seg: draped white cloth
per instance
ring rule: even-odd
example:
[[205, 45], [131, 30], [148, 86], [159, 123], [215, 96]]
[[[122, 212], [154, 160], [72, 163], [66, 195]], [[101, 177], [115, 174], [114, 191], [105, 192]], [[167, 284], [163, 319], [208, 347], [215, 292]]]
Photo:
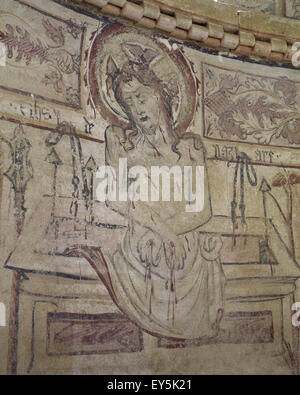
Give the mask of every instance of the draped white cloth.
[[[106, 133], [106, 163], [117, 169], [120, 158], [127, 158], [129, 167], [139, 165], [150, 171], [151, 166], [180, 166], [183, 170], [185, 166], [205, 166], [205, 205], [202, 213], [186, 213], [185, 202], [148, 202], [139, 206], [139, 217], [133, 204], [126, 202], [117, 202], [110, 206], [128, 218], [128, 229], [123, 240], [114, 253], [105, 255], [107, 265], [117, 304], [129, 317], [145, 330], [166, 337], [189, 339], [215, 335], [224, 307], [224, 288], [225, 280], [219, 258], [219, 254], [222, 244], [220, 239], [211, 234], [200, 234], [202, 224], [209, 220], [211, 213], [211, 207], [204, 149], [200, 139], [195, 137], [181, 139], [177, 147], [181, 157], [172, 149], [169, 134], [160, 127], [149, 145], [141, 132], [133, 140], [134, 149], [127, 150], [123, 130], [109, 127]], [[144, 237], [156, 239], [159, 245], [159, 237], [151, 225], [152, 214], [148, 213], [153, 213], [159, 217], [162, 225], [170, 218], [174, 218], [173, 226], [188, 230], [180, 237], [187, 255], [184, 264], [184, 268], [180, 270], [171, 269], [163, 253], [158, 264], [147, 265], [141, 258], [140, 243]]]
[[214, 236], [208, 235], [201, 235], [197, 232], [192, 232], [183, 237], [190, 250], [183, 270], [175, 271], [174, 292], [171, 291], [170, 272], [166, 268], [165, 272], [152, 269], [151, 274], [151, 282], [149, 286], [149, 279], [145, 278], [146, 268], [140, 261], [133, 250], [130, 238], [130, 232], [126, 232], [123, 242], [112, 256], [105, 255], [106, 262], [108, 269], [117, 304], [121, 309], [125, 313], [142, 328], [150, 333], [172, 338], [189, 339], [215, 336], [217, 328], [217, 322], [224, 308], [224, 292], [225, 280], [220, 262], [216, 254], [210, 261], [201, 257], [201, 245], [205, 244], [205, 239]]

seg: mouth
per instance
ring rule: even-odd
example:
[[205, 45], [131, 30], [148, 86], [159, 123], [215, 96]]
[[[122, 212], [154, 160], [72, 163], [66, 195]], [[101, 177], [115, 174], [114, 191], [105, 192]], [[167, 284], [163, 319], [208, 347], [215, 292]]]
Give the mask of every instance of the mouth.
[[140, 121], [144, 123], [145, 122], [149, 119], [148, 116], [144, 116], [140, 118]]

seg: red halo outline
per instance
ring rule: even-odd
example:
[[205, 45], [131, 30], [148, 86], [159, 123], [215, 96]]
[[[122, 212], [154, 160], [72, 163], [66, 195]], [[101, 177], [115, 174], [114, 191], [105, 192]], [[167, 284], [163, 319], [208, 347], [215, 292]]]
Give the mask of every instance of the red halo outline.
[[[121, 33], [132, 33], [133, 29], [118, 23], [106, 27], [93, 41], [89, 59], [89, 84], [91, 96], [96, 107], [102, 117], [112, 125], [119, 126], [125, 129], [129, 127], [129, 123], [122, 120], [108, 108], [101, 98], [100, 91], [96, 75], [97, 71], [96, 68], [98, 56], [105, 44], [106, 40], [111, 38]], [[193, 119], [197, 105], [197, 91], [195, 79], [193, 76], [193, 72], [188, 62], [179, 49], [170, 51], [164, 45], [157, 41], [153, 35], [149, 35], [145, 33], [140, 33], [153, 40], [157, 46], [166, 53], [176, 65], [182, 74], [184, 80], [184, 84], [187, 90], [187, 94], [188, 102], [186, 115], [181, 121], [179, 118], [175, 131], [177, 135], [181, 135], [185, 133]]]

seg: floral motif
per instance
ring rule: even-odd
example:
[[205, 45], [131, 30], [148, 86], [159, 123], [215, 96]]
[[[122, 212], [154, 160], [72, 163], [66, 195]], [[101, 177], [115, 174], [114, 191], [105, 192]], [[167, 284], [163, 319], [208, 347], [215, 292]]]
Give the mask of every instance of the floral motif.
[[[64, 75], [78, 73], [80, 69], [80, 54], [73, 54], [64, 48], [65, 41], [65, 32], [63, 27], [52, 24], [49, 19], [42, 19], [42, 25], [44, 28], [46, 37], [51, 40], [51, 44], [43, 43], [41, 39], [37, 37], [32, 37], [28, 31], [18, 26], [13, 26], [7, 23], [5, 27], [6, 30], [0, 31], [0, 41], [6, 46], [8, 58], [18, 62], [25, 61], [26, 66], [30, 65], [34, 61], [38, 60], [40, 64], [45, 63], [49, 64], [50, 68], [49, 72], [45, 73], [44, 77], [40, 82], [47, 86], [51, 84], [56, 93], [65, 92], [67, 96], [70, 96], [64, 84]], [[73, 38], [77, 39], [82, 29], [73, 22], [69, 22], [66, 29], [68, 33], [72, 34]], [[75, 103], [74, 98], [70, 102]]]
[[17, 62], [21, 61], [24, 57], [27, 67], [35, 57], [37, 58], [41, 64], [47, 60], [48, 48], [38, 39], [34, 40], [37, 42], [32, 42], [30, 35], [27, 31], [23, 30], [18, 26], [14, 27], [9, 24], [6, 24], [6, 31], [4, 32], [0, 31], [0, 42], [6, 45], [7, 51], [7, 58], [12, 59], [15, 53], [17, 54], [15, 60]]
[[271, 78], [256, 77], [240, 72], [221, 72], [216, 68], [205, 66], [204, 96], [206, 135], [210, 137], [238, 141], [244, 141], [263, 144], [288, 145], [300, 144], [300, 111], [296, 94], [300, 94], [299, 84], [293, 82], [284, 77], [279, 79]]
[[47, 36], [56, 44], [60, 47], [64, 45], [65, 41], [62, 27], [61, 26], [57, 27], [54, 27], [49, 20], [47, 20], [43, 19], [42, 23], [45, 29], [46, 33]]

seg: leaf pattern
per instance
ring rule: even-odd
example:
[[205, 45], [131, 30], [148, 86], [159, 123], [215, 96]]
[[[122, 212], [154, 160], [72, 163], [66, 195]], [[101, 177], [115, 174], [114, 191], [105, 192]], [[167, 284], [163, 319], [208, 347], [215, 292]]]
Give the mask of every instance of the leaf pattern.
[[53, 42], [59, 46], [59, 47], [64, 45], [65, 41], [63, 31], [61, 26], [57, 27], [53, 26], [49, 20], [43, 19], [42, 23], [45, 29], [46, 33], [46, 34]]
[[[80, 54], [70, 54], [64, 47], [65, 41], [64, 32], [62, 26], [55, 26], [47, 19], [43, 19], [42, 24], [45, 30], [46, 35], [54, 45], [43, 43], [39, 37], [32, 38], [28, 31], [18, 26], [13, 26], [7, 23], [5, 27], [6, 30], [0, 31], [0, 41], [6, 46], [8, 59], [12, 59], [16, 62], [20, 62], [25, 61], [26, 67], [37, 60], [40, 64], [47, 63], [50, 67], [49, 72], [45, 73], [44, 77], [41, 81], [42, 84], [50, 86], [58, 93], [66, 92], [67, 96], [68, 102], [78, 104], [78, 100], [76, 93], [67, 91], [64, 81], [64, 75], [78, 73], [80, 68]], [[68, 26], [74, 38], [78, 38], [78, 32], [81, 28], [70, 22]]]
[[14, 27], [9, 24], [6, 24], [6, 31], [0, 31], [0, 41], [6, 46], [7, 50], [7, 56], [11, 60], [16, 52], [16, 62], [21, 61], [24, 57], [27, 67], [34, 58], [38, 59], [41, 64], [47, 60], [48, 52], [48, 48], [42, 44], [38, 37], [35, 42], [31, 39], [30, 35], [26, 30], [22, 30], [19, 26]]
[[210, 126], [209, 137], [238, 141], [246, 141], [263, 144], [289, 145], [300, 144], [300, 110], [297, 98], [300, 93], [300, 85], [284, 77], [280, 78], [256, 77], [240, 72], [231, 72], [221, 71], [205, 65], [204, 82], [205, 89], [204, 94], [205, 123]]

